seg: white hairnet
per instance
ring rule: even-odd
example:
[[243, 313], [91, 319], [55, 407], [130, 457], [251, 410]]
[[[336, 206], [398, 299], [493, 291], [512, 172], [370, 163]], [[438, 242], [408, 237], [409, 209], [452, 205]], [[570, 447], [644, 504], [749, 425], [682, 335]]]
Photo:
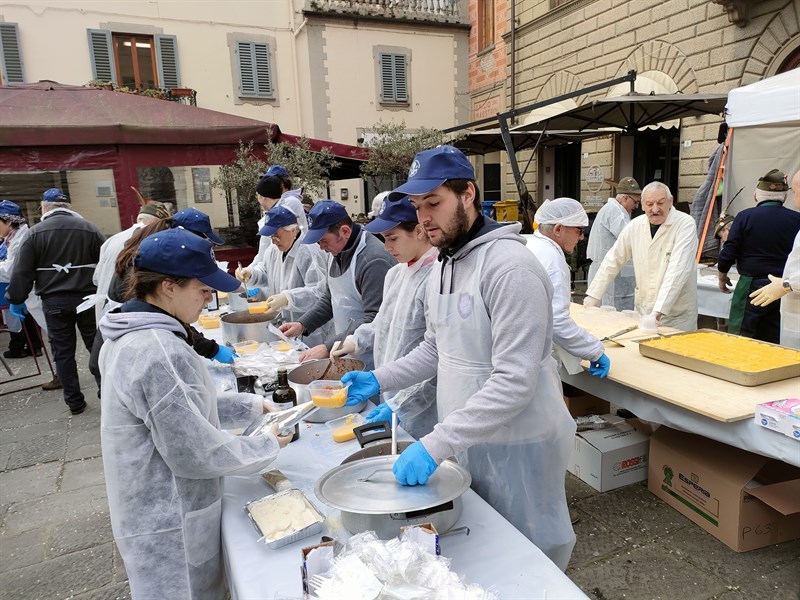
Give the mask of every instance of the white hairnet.
[[570, 198], [562, 197], [552, 201], [546, 200], [536, 212], [535, 217], [535, 222], [541, 225], [550, 224], [559, 224], [567, 226], [582, 227], [588, 226], [589, 222], [587, 213], [581, 204], [577, 201]]
[[384, 191], [376, 195], [373, 200], [371, 206], [371, 210], [367, 216], [371, 218], [374, 218], [378, 216], [380, 212], [384, 202], [390, 191]]

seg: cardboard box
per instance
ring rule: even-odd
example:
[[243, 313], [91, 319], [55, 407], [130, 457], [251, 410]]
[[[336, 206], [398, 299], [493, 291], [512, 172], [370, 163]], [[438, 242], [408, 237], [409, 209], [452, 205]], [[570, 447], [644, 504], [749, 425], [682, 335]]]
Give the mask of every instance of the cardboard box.
[[754, 419], [756, 423], [761, 426], [800, 441], [800, 399], [794, 398], [775, 401], [759, 404], [756, 408]]
[[418, 544], [423, 547], [426, 551], [432, 555], [437, 556], [441, 555], [441, 551], [439, 543], [439, 534], [435, 527], [432, 523], [423, 523], [423, 524], [401, 527], [400, 539]]
[[603, 415], [610, 413], [610, 405], [608, 401], [599, 398], [567, 384], [563, 384], [564, 390], [564, 399], [570, 414], [574, 417], [594, 415]]
[[648, 490], [737, 552], [742, 552], [790, 540], [800, 538], [800, 469], [779, 461], [758, 455], [695, 435], [681, 432], [662, 426], [651, 437]]
[[647, 476], [649, 437], [640, 432], [621, 418], [611, 415], [602, 416], [613, 424], [605, 429], [584, 431], [576, 433], [572, 455], [567, 470], [597, 490], [603, 492], [623, 486], [645, 480]]
[[301, 551], [302, 558], [301, 567], [301, 572], [303, 595], [304, 599], [315, 598], [317, 597], [311, 594], [309, 580], [314, 575], [321, 575], [327, 572], [330, 568], [333, 562], [334, 554], [335, 541], [328, 541], [314, 546], [304, 547]]

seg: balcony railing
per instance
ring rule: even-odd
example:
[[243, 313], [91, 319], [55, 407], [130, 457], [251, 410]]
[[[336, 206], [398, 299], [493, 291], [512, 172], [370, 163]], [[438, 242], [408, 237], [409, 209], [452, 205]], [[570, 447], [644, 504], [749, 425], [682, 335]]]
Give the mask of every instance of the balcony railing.
[[405, 19], [441, 22], [466, 22], [466, 14], [462, 18], [459, 0], [307, 0], [307, 10], [314, 12], [327, 12], [348, 15], [367, 16], [390, 19]]

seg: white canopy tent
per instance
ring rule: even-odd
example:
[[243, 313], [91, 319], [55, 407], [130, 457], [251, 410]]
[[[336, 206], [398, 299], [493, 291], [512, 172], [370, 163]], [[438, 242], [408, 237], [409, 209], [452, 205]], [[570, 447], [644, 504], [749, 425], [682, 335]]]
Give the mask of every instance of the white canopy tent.
[[[800, 69], [795, 69], [734, 90], [729, 93], [726, 108], [726, 122], [733, 130], [725, 173], [723, 196], [723, 208], [740, 188], [745, 187], [728, 211], [731, 215], [754, 206], [753, 195], [758, 179], [772, 169], [777, 168], [785, 172], [789, 180], [800, 168]], [[790, 191], [785, 206], [794, 209]]]

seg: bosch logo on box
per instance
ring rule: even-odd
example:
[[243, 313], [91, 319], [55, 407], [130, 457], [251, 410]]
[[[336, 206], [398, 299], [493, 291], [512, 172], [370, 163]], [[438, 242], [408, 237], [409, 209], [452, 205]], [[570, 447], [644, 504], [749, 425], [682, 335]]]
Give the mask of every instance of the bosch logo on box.
[[647, 463], [647, 455], [639, 455], [617, 462], [613, 466], [613, 470], [616, 472], [620, 472], [628, 470], [639, 467], [644, 467]]

